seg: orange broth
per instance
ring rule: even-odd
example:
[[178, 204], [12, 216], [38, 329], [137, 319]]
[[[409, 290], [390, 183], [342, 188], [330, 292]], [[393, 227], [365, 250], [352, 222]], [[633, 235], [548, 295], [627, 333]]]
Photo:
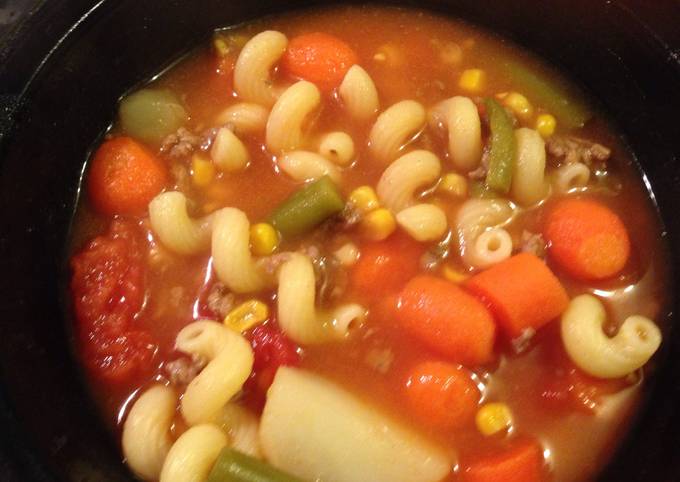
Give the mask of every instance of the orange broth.
[[[352, 47], [375, 82], [383, 109], [399, 100], [415, 99], [428, 108], [452, 95], [469, 95], [457, 86], [462, 70], [476, 67], [486, 72], [486, 85], [476, 96], [485, 97], [516, 89], [532, 100], [532, 92], [512, 83], [499, 66], [501, 59], [512, 59], [555, 81], [565, 82], [557, 73], [509, 42], [463, 22], [415, 10], [378, 7], [339, 7], [263, 19], [221, 33], [251, 36], [265, 29], [279, 30], [291, 38], [298, 34], [319, 31], [339, 36]], [[556, 321], [551, 323], [536, 335], [526, 350], [516, 355], [508, 342], [498, 335], [495, 361], [489, 366], [471, 367], [487, 401], [502, 401], [510, 407], [514, 416], [513, 435], [536, 437], [542, 445], [547, 462], [546, 480], [588, 480], [596, 475], [624, 435], [641, 393], [641, 379], [600, 383], [582, 375], [580, 385], [564, 374], [565, 358]], [[504, 445], [504, 437], [483, 437], [472, 423], [454, 431], [421, 426], [403, 405], [404, 373], [417, 361], [440, 358], [399, 331], [391, 314], [379, 308], [380, 300], [365, 300], [370, 313], [367, 321], [346, 342], [302, 348], [301, 366], [330, 378], [454, 452], [460, 466]], [[613, 208], [622, 218], [631, 237], [633, 255], [621, 275], [607, 282], [583, 284], [568, 278], [551, 265], [571, 296], [590, 291], [605, 299], [614, 325], [635, 312], [660, 321], [664, 316], [665, 287], [664, 252], [657, 219], [630, 154], [601, 114], [597, 112], [582, 130], [566, 131], [558, 124], [557, 134], [570, 133], [593, 140], [613, 149], [605, 171], [591, 183], [590, 194]], [[115, 387], [93, 381], [94, 390], [107, 420], [118, 428], [138, 389], [155, 380], [163, 380], [161, 363], [178, 357], [172, 345], [179, 330], [199, 317], [197, 302], [210, 275], [209, 254], [185, 258], [165, 252], [162, 264], [147, 263], [145, 304], [136, 321], [152, 335], [159, 348], [154, 360], [157, 371]], [[265, 150], [263, 134], [243, 138], [253, 158], [249, 168], [238, 174], [223, 174], [207, 189], [191, 187], [188, 194], [201, 214], [227, 205], [242, 209], [253, 223], [262, 221], [276, 206], [300, 186], [277, 170], [275, 158]], [[178, 93], [191, 116], [188, 128], [197, 132], [211, 126], [214, 115], [236, 100], [231, 80], [234, 56], [219, 60], [211, 45], [199, 47], [152, 83]], [[326, 97], [312, 131], [317, 134], [339, 129], [352, 135], [357, 151], [357, 162], [343, 173], [341, 191], [345, 196], [360, 185], [375, 185], [386, 166], [371, 160], [366, 148], [371, 122], [364, 125], [352, 121], [335, 97]], [[80, 207], [73, 240], [74, 251], [81, 249], [85, 241], [104, 230], [109, 221], [93, 212], [86, 199]], [[516, 238], [525, 230], [538, 233], [544, 215], [554, 198], [540, 206], [525, 210], [507, 229]], [[427, 129], [408, 148], [431, 149], [443, 159], [443, 168], [447, 171], [446, 142]], [[459, 63], [442, 63], [437, 46], [449, 42], [462, 47], [462, 57]], [[462, 201], [438, 194], [433, 196], [452, 220]], [[552, 403], [544, 396], [553, 384], [570, 393], [571, 402]], [[394, 63], [376, 60], [375, 56], [386, 44], [397, 55]], [[268, 302], [274, 313], [273, 292], [257, 297]], [[460, 267], [455, 247], [448, 263]], [[362, 239], [352, 232], [346, 235], [361, 247]], [[354, 301], [349, 290], [340, 299]], [[184, 430], [178, 414], [176, 432]], [[109, 135], [116, 135], [120, 129], [115, 123]], [[459, 480], [454, 470], [447, 481]], [[534, 108], [540, 112], [544, 107], [534, 102]], [[338, 240], [326, 241], [336, 247]], [[253, 296], [239, 296], [243, 301]]]

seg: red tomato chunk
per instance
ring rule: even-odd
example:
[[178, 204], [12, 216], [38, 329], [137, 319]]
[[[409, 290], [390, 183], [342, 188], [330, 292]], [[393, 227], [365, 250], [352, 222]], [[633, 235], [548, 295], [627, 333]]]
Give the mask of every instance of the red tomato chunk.
[[100, 236], [91, 241], [83, 251], [72, 258], [71, 265], [73, 273], [71, 288], [73, 293], [80, 340], [83, 346], [85, 364], [93, 374], [104, 381], [122, 383], [129, 381], [134, 375], [150, 370], [156, 347], [148, 332], [136, 328], [135, 316], [142, 306], [144, 295], [144, 272], [138, 228], [132, 222], [114, 221], [107, 236]]
[[254, 358], [253, 371], [250, 383], [254, 383], [256, 388], [264, 394], [272, 382], [277, 369], [281, 366], [294, 366], [298, 365], [300, 361], [300, 357], [297, 346], [280, 331], [277, 326], [270, 323], [258, 326], [252, 330], [249, 336], [254, 354]]

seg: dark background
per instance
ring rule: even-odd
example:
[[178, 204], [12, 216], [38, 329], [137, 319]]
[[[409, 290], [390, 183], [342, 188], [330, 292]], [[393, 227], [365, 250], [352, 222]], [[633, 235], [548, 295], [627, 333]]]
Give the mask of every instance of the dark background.
[[[4, 40], [7, 33], [11, 31], [17, 24], [21, 22], [30, 11], [38, 5], [39, 0], [0, 0], [0, 47], [4, 44]], [[7, 447], [0, 446], [0, 481], [5, 482], [19, 482], [18, 475], [5, 454], [8, 452]]]

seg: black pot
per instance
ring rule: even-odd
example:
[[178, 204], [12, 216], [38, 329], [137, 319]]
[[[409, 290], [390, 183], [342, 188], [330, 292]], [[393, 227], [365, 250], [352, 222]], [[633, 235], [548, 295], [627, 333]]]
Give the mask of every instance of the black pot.
[[[73, 358], [64, 298], [67, 235], [85, 159], [94, 140], [106, 129], [115, 111], [117, 99], [134, 85], [159, 71], [178, 55], [200, 42], [213, 28], [321, 2], [310, 0], [279, 2], [268, 0], [247, 2], [159, 0], [53, 0], [42, 5], [8, 38], [0, 55], [0, 169], [0, 374], [0, 478], [22, 480], [115, 481], [130, 480], [115, 442], [101, 424]], [[636, 155], [660, 213], [671, 248], [680, 241], [680, 218], [675, 211], [680, 203], [680, 28], [680, 4], [673, 0], [570, 0], [497, 2], [493, 0], [409, 0], [399, 3], [437, 10], [470, 20], [505, 35], [545, 57], [583, 85], [613, 118]], [[627, 439], [602, 475], [602, 480], [657, 481], [680, 480], [680, 401], [680, 332], [667, 336], [643, 408]], [[680, 270], [680, 249], [671, 249], [676, 281]]]

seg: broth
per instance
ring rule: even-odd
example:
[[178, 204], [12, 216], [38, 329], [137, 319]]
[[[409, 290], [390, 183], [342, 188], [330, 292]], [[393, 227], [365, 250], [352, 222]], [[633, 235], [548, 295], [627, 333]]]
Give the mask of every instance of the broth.
[[[443, 358], [396, 327], [393, 314], [382, 307], [383, 297], [355, 291], [351, 286], [332, 302], [359, 302], [369, 309], [368, 319], [343, 342], [300, 347], [300, 367], [328, 378], [424, 435], [454, 456], [455, 470], [444, 480], [457, 481], [464, 466], [480, 457], [503, 450], [514, 438], [533, 437], [540, 441], [547, 464], [545, 480], [588, 480], [595, 477], [621, 439], [637, 406], [643, 383], [642, 370], [624, 379], [600, 381], [575, 372], [562, 345], [558, 320], [547, 324], [519, 350], [499, 332], [493, 362], [469, 367], [475, 381], [482, 389], [482, 401], [504, 402], [514, 415], [510, 435], [503, 437], [481, 435], [472, 420], [456, 430], [423, 425], [404, 405], [403, 386], [406, 372], [417, 362]], [[223, 38], [250, 37], [264, 30], [278, 30], [290, 38], [318, 30], [346, 40], [376, 85], [382, 109], [409, 98], [428, 108], [454, 95], [469, 95], [475, 100], [510, 91], [521, 92], [532, 102], [536, 114], [550, 110], [535, 100], [527, 86], [507, 75], [506, 61], [516, 62], [579, 97], [583, 97], [556, 72], [506, 40], [462, 22], [421, 11], [380, 7], [338, 7], [264, 19], [217, 33]], [[588, 292], [604, 300], [611, 324], [619, 327], [628, 316], [636, 313], [654, 320], [663, 320], [666, 282], [664, 249], [655, 212], [628, 151], [601, 113], [595, 112], [582, 128], [568, 129], [558, 120], [555, 136], [576, 135], [611, 148], [611, 156], [605, 163], [593, 164], [593, 177], [583, 192], [566, 196], [586, 196], [608, 206], [621, 217], [631, 240], [631, 257], [619, 273], [602, 281], [580, 281], [573, 278], [548, 256], [548, 263], [571, 297]], [[92, 385], [105, 417], [117, 433], [137, 395], [155, 381], [168, 382], [167, 362], [181, 358], [174, 346], [178, 332], [194, 320], [217, 317], [206, 308], [206, 295], [215, 281], [209, 250], [193, 257], [173, 254], [159, 243], [145, 215], [126, 217], [140, 226], [147, 238], [144, 303], [134, 319], [135, 326], [148, 332], [157, 349], [147, 369], [115, 385], [92, 376]], [[197, 216], [228, 206], [238, 207], [256, 224], [302, 185], [282, 173], [261, 132], [241, 137], [252, 157], [247, 169], [234, 173], [222, 173], [204, 189], [181, 179], [190, 175], [190, 156], [173, 160], [166, 152], [158, 155], [175, 175], [173, 181], [193, 202]], [[238, 50], [219, 58], [211, 44], [197, 48], [149, 86], [171, 90], [180, 98], [190, 117], [185, 127], [196, 134], [214, 126], [214, 117], [238, 99], [233, 90], [232, 71]], [[336, 94], [322, 96], [322, 108], [312, 127], [315, 134], [339, 130], [348, 133], [354, 141], [357, 162], [342, 171], [341, 191], [346, 198], [356, 187], [377, 184], [386, 166], [374, 160], [367, 145], [371, 123], [352, 122]], [[554, 195], [537, 205], [524, 209], [506, 228], [518, 249], [523, 232], [540, 233], [547, 214], [564, 196]], [[105, 232], [112, 217], [98, 214], [86, 198], [79, 208], [73, 238], [74, 254], [82, 250], [90, 238]], [[280, 253], [317, 243], [329, 253], [351, 239], [361, 251], [371, 242], [352, 230], [335, 235], [319, 234], [279, 245]], [[446, 155], [446, 141], [436, 130], [426, 127], [406, 149], [430, 149], [442, 159], [443, 172], [453, 171]], [[475, 68], [485, 71], [485, 87], [471, 95], [458, 86], [462, 71]], [[451, 223], [464, 200], [435, 191], [426, 198], [444, 209]], [[455, 242], [450, 256], [432, 273], [441, 277], [443, 266], [464, 270]], [[256, 412], [262, 409], [263, 394], [254, 395], [247, 386], [242, 402]], [[255, 296], [276, 312], [276, 290], [267, 290]], [[172, 435], [178, 437], [187, 427], [178, 411]], [[115, 121], [107, 139], [125, 134], [119, 122]], [[236, 302], [252, 299], [253, 294], [236, 295]], [[549, 154], [548, 171], [554, 170], [555, 160]], [[275, 82], [286, 80], [281, 71], [276, 73]], [[148, 148], [157, 153], [160, 145], [148, 143]], [[421, 243], [423, 251], [437, 243]]]

